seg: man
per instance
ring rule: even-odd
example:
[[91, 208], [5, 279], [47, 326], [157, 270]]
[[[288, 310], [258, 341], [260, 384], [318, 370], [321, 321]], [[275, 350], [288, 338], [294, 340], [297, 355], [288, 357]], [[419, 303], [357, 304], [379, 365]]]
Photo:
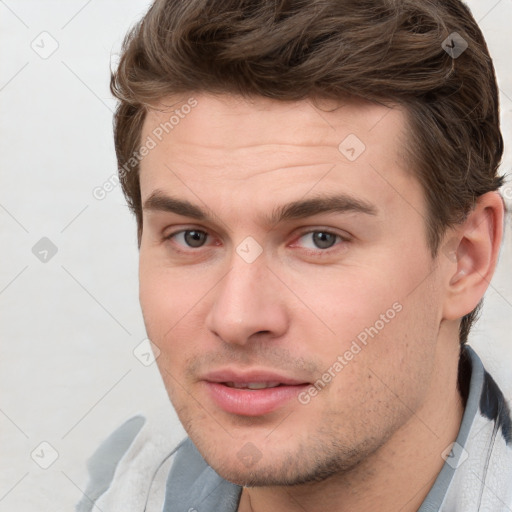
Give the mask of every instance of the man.
[[119, 66], [112, 78], [112, 90], [120, 101], [115, 118], [116, 150], [124, 192], [137, 220], [140, 251], [140, 299], [148, 336], [160, 352], [157, 363], [172, 403], [189, 437], [170, 453], [160, 449], [143, 417], [133, 418], [112, 435], [90, 460], [91, 480], [78, 510], [231, 512], [316, 511], [443, 511], [512, 510], [512, 439], [510, 413], [504, 396], [466, 340], [477, 310], [494, 271], [501, 241], [504, 210], [497, 170], [502, 153], [496, 80], [483, 36], [467, 8], [458, 1], [239, 1], [156, 1], [125, 41]]

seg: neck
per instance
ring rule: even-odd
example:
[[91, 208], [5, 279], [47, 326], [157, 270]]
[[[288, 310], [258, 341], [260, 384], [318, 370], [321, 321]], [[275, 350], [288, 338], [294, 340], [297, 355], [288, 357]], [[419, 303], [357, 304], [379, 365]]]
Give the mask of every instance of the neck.
[[[445, 350], [437, 357], [446, 359], [436, 365], [437, 369], [430, 382], [431, 390], [426, 400], [412, 415], [409, 421], [399, 429], [372, 455], [350, 470], [332, 476], [325, 480], [292, 487], [273, 487], [243, 488], [238, 512], [275, 512], [283, 510], [302, 512], [306, 510], [329, 510], [333, 512], [356, 512], [377, 509], [381, 512], [417, 512], [432, 486], [444, 463], [441, 453], [457, 438], [464, 410], [463, 400], [457, 388], [457, 374], [459, 350], [452, 342], [450, 354]], [[440, 340], [439, 346], [447, 340]]]

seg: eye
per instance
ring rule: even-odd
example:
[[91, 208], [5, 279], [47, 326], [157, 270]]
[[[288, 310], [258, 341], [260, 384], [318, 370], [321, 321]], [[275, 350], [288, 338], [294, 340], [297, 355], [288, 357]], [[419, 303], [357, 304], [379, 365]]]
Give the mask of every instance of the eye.
[[328, 231], [322, 230], [317, 230], [304, 233], [300, 236], [298, 240], [308, 240], [311, 242], [308, 244], [303, 242], [301, 245], [307, 249], [317, 250], [320, 249], [324, 250], [329, 249], [334, 246], [337, 240], [346, 241], [346, 239], [339, 235]]
[[204, 231], [193, 229], [183, 230], [174, 232], [170, 234], [165, 237], [166, 240], [176, 240], [179, 245], [191, 248], [198, 248], [202, 246], [205, 242], [207, 238], [208, 234]]
[[[343, 242], [347, 242], [348, 238], [326, 230], [312, 230], [301, 234], [297, 240], [292, 246], [299, 246], [307, 250], [314, 251], [326, 252], [333, 247]], [[171, 233], [165, 236], [165, 240], [171, 240], [177, 245], [185, 249], [198, 249], [206, 245], [209, 236], [207, 232], [197, 229], [183, 229]]]

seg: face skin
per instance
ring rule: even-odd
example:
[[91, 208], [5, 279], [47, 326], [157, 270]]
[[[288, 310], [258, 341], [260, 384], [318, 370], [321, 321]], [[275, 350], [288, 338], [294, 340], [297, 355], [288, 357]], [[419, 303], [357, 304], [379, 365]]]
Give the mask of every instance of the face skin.
[[[258, 98], [250, 101], [231, 96], [195, 95], [198, 104], [142, 159], [140, 179], [144, 208], [140, 255], [140, 298], [148, 336], [162, 351], [157, 360], [168, 394], [184, 427], [204, 458], [222, 477], [244, 486], [239, 511], [319, 510], [321, 505], [331, 510], [417, 510], [443, 464], [440, 454], [456, 438], [464, 408], [456, 389], [458, 350], [458, 310], [445, 314], [453, 296], [448, 284], [459, 267], [443, 254], [432, 260], [425, 232], [426, 207], [421, 187], [401, 156], [408, 126], [402, 109], [348, 100], [337, 109], [325, 102], [319, 108], [310, 101], [287, 103]], [[298, 393], [270, 412], [248, 414], [224, 410], [211, 396], [211, 373], [228, 370], [244, 375], [269, 372], [307, 385], [290, 388]], [[265, 220], [287, 203], [329, 197], [344, 196], [344, 208], [270, 223]], [[200, 219], [174, 212], [165, 196], [190, 202], [210, 216]], [[346, 157], [337, 147], [352, 133], [366, 146], [356, 159]], [[142, 141], [173, 113], [150, 111], [143, 126]], [[325, 387], [315, 394], [310, 387], [324, 375]]]

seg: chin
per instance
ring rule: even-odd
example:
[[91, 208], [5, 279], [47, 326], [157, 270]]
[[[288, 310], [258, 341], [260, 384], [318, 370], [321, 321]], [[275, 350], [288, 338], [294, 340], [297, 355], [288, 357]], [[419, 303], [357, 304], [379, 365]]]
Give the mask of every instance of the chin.
[[293, 452], [278, 454], [274, 451], [266, 456], [260, 453], [259, 459], [257, 452], [251, 452], [251, 443], [248, 443], [227, 459], [225, 452], [221, 457], [219, 453], [202, 453], [207, 463], [223, 478], [235, 484], [247, 487], [294, 486], [323, 481], [337, 474], [352, 470], [359, 463], [364, 454], [356, 454], [353, 450], [347, 458], [347, 452], [336, 453], [330, 452], [323, 447], [296, 447]]

